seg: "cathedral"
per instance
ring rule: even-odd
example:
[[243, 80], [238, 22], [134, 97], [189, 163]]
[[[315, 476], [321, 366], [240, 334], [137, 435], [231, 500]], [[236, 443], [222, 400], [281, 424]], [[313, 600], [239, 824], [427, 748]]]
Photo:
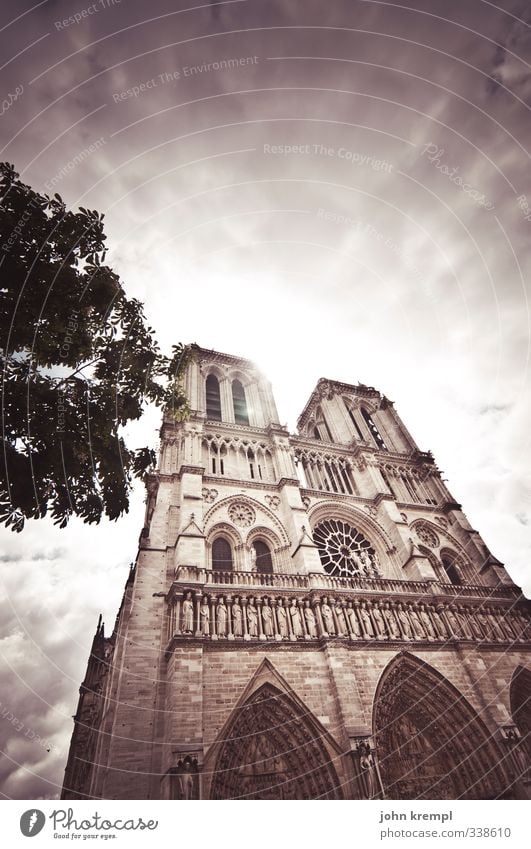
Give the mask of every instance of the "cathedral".
[[81, 687], [62, 793], [62, 799], [523, 799], [531, 796], [531, 630], [529, 604], [450, 494], [431, 453], [419, 449], [390, 400], [372, 387], [320, 378], [300, 415], [295, 436], [281, 424], [270, 384], [251, 361], [192, 345], [184, 381], [191, 414], [182, 422], [166, 413], [161, 427], [159, 466], [147, 476], [146, 512], [136, 562], [129, 575], [113, 632], [106, 637], [100, 620]]

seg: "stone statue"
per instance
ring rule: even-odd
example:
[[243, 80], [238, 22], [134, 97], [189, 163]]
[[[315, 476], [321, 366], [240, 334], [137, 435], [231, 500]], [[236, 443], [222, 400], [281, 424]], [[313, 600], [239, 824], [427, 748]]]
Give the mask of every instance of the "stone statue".
[[400, 602], [397, 607], [397, 616], [402, 632], [403, 637], [408, 640], [412, 638], [412, 627], [410, 621], [407, 610]]
[[193, 624], [194, 616], [192, 596], [191, 592], [187, 592], [182, 607], [182, 619], [183, 623], [182, 630], [182, 634], [193, 634]]
[[474, 639], [481, 640], [483, 639], [483, 631], [481, 630], [481, 626], [477, 620], [475, 612], [472, 608], [466, 606], [463, 610], [470, 628], [470, 630]]
[[303, 632], [300, 611], [297, 605], [297, 601], [293, 598], [289, 611], [293, 635], [298, 638], [303, 636]]
[[419, 604], [419, 616], [425, 631], [427, 635], [428, 639], [435, 639], [437, 636], [428, 610], [424, 604]]
[[463, 636], [461, 627], [461, 623], [458, 618], [455, 614], [453, 609], [450, 606], [446, 608], [446, 616], [452, 630], [452, 636], [460, 640]]
[[317, 637], [317, 627], [316, 622], [315, 615], [311, 607], [309, 600], [305, 600], [304, 605], [304, 615], [307, 629], [310, 637], [314, 638]]
[[362, 637], [362, 633], [359, 621], [351, 601], [349, 601], [347, 605], [346, 614], [349, 624], [349, 630], [355, 637], [360, 638]]
[[327, 597], [324, 597], [321, 606], [321, 610], [323, 621], [325, 631], [330, 635], [335, 635], [335, 629], [333, 619], [333, 615], [331, 607], [328, 605], [328, 601]]
[[206, 598], [204, 598], [200, 610], [200, 628], [202, 636], [208, 636], [210, 633], [210, 611], [208, 602]]
[[387, 634], [386, 625], [383, 617], [378, 605], [378, 602], [375, 602], [372, 607], [372, 616], [377, 636], [387, 638]]
[[349, 632], [348, 631], [343, 608], [341, 601], [337, 599], [334, 605], [334, 610], [339, 631], [338, 632], [341, 637]]
[[274, 636], [273, 615], [272, 610], [268, 603], [268, 599], [264, 598], [262, 609], [262, 617], [264, 633], [266, 637], [270, 637]]
[[256, 607], [254, 603], [254, 599], [252, 596], [249, 600], [247, 607], [247, 618], [248, 630], [249, 636], [254, 637], [258, 637], [258, 612]]
[[498, 629], [502, 636], [501, 637], [502, 640], [508, 640], [512, 642], [514, 639], [514, 634], [506, 618], [506, 610], [501, 610], [492, 609], [493, 616], [496, 616]]
[[427, 635], [426, 635], [420, 619], [418, 610], [415, 605], [410, 605], [409, 610], [409, 614], [412, 626], [413, 632], [415, 637], [419, 639], [425, 639]]
[[233, 635], [236, 637], [243, 637], [243, 616], [242, 609], [239, 603], [239, 599], [236, 597], [232, 606], [232, 625]]
[[[474, 639], [474, 634], [471, 624], [469, 616], [467, 616], [467, 610], [463, 607], [455, 607], [455, 615], [459, 623], [460, 628], [462, 636], [468, 639]], [[479, 637], [481, 640], [481, 632], [478, 628], [479, 632]]]
[[371, 559], [369, 555], [365, 550], [361, 550], [359, 557], [361, 563], [363, 574], [367, 577], [371, 577], [373, 572]]
[[447, 640], [448, 636], [446, 627], [442, 618], [440, 612], [439, 608], [432, 608], [432, 619], [437, 634], [440, 639]]
[[385, 620], [389, 637], [393, 639], [400, 639], [401, 635], [400, 633], [400, 629], [396, 620], [394, 611], [391, 607], [389, 603], [384, 603], [382, 612]]
[[378, 797], [378, 782], [376, 776], [376, 769], [369, 742], [365, 741], [360, 741], [357, 748], [359, 756], [360, 775], [362, 788], [366, 799], [372, 799]]
[[369, 610], [367, 609], [366, 602], [363, 600], [360, 604], [359, 611], [360, 620], [364, 636], [367, 638], [374, 638], [375, 634]]
[[278, 629], [279, 635], [283, 638], [289, 635], [288, 629], [287, 618], [287, 612], [283, 605], [283, 599], [278, 599], [277, 613]]
[[216, 610], [216, 619], [217, 629], [216, 627], [217, 636], [222, 637], [227, 637], [227, 608], [224, 601], [224, 597], [221, 597], [218, 602]]
[[186, 757], [182, 766], [182, 772], [178, 775], [179, 781], [181, 800], [192, 800], [194, 793], [194, 777], [192, 771], [192, 764], [190, 758]]
[[488, 640], [493, 640], [490, 631], [490, 624], [486, 615], [485, 616], [485, 611], [481, 610], [477, 612], [477, 617], [482, 627], [485, 634], [485, 638]]

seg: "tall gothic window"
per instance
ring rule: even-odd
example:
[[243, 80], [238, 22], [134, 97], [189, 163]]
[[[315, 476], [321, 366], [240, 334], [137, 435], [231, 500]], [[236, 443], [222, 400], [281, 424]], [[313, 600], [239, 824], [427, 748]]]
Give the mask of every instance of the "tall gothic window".
[[271, 574], [273, 570], [271, 554], [269, 547], [266, 543], [260, 540], [253, 542], [253, 547], [256, 554], [256, 571], [260, 574]]
[[354, 427], [359, 438], [363, 441], [363, 436], [361, 432], [360, 428], [357, 422], [352, 409], [346, 400], [347, 399], [343, 399], [343, 400], [351, 421]]
[[212, 552], [212, 567], [214, 570], [225, 571], [232, 570], [233, 566], [232, 549], [230, 543], [223, 537], [218, 537], [213, 541]]
[[313, 437], [318, 440], [321, 440], [321, 436], [319, 431], [317, 427], [314, 427], [313, 432]]
[[245, 391], [241, 382], [236, 378], [232, 383], [232, 390], [235, 422], [239, 424], [249, 425], [249, 421]]
[[374, 441], [378, 448], [386, 450], [387, 448], [383, 438], [380, 433], [373, 420], [371, 416], [364, 408], [360, 408], [362, 415]]
[[450, 582], [451, 583], [458, 586], [462, 584], [461, 578], [457, 568], [455, 564], [452, 560], [448, 555], [443, 555], [441, 558], [441, 562], [445, 572]]
[[207, 419], [212, 420], [221, 421], [221, 406], [219, 382], [216, 376], [211, 373], [206, 380], [206, 395]]

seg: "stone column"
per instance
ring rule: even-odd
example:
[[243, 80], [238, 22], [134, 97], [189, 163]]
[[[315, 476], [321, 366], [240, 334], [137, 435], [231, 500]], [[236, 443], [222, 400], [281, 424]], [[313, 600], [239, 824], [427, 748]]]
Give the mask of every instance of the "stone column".
[[262, 610], [263, 598], [256, 598], [255, 602], [257, 610], [258, 620], [258, 635], [260, 640], [266, 640], [266, 636], [264, 632], [262, 614]]
[[323, 637], [327, 634], [324, 627], [320, 606], [320, 599], [316, 599], [312, 604], [316, 618], [318, 626], [318, 636]]
[[209, 595], [210, 609], [211, 625], [210, 629], [211, 633], [211, 640], [218, 640], [217, 633], [216, 610], [216, 602], [217, 600], [215, 595]]
[[228, 594], [225, 598], [225, 602], [227, 609], [227, 639], [233, 640], [234, 638], [232, 627], [232, 596]]
[[247, 598], [240, 598], [240, 605], [242, 609], [243, 634], [244, 640], [251, 640], [248, 632], [247, 621]]
[[201, 631], [200, 606], [201, 602], [202, 592], [198, 589], [195, 594], [195, 636], [198, 637], [202, 636]]
[[181, 635], [181, 609], [182, 593], [178, 593], [175, 597], [175, 610], [174, 631], [174, 635]]

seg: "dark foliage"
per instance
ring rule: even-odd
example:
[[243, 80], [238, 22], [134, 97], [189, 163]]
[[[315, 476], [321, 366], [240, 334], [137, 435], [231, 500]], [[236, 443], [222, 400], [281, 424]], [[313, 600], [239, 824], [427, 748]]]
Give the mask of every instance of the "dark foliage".
[[127, 298], [118, 275], [105, 264], [105, 238], [102, 215], [90, 210], [68, 211], [59, 195], [50, 198], [39, 194], [20, 181], [12, 166], [0, 163], [0, 308], [3, 454], [0, 465], [0, 522], [21, 531], [25, 518], [39, 518], [49, 513], [62, 528], [73, 513], [87, 522], [98, 522], [104, 514], [114, 520], [128, 509], [128, 497], [133, 477], [142, 477], [156, 459], [151, 449], [130, 450], [123, 437], [123, 426], [141, 416], [146, 403], [155, 403], [179, 418], [187, 416], [187, 404], [179, 382], [189, 349], [175, 345], [172, 358], [162, 355], [138, 300]]

